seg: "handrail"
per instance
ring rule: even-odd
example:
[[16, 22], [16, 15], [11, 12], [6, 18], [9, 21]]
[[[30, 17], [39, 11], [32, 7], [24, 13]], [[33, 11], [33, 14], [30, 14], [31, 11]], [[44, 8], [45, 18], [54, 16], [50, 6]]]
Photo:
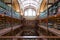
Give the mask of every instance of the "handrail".
[[[20, 32], [15, 35], [17, 36], [21, 35], [20, 34]], [[15, 40], [17, 40], [17, 38], [12, 39]]]
[[[10, 7], [4, 3], [0, 1], [0, 7], [4, 9], [4, 10], [7, 14], [5, 15], [12, 17], [11, 16], [11, 13], [14, 13], [12, 14], [13, 18], [20, 19], [21, 15], [20, 17], [20, 13], [16, 12], [12, 7]], [[7, 15], [9, 12], [10, 15]]]
[[[58, 5], [58, 3], [60, 3], [60, 1], [55, 2], [53, 5], [46, 9], [49, 9], [50, 12], [53, 9], [53, 10], [57, 10], [58, 6], [57, 5]], [[42, 13], [40, 13], [39, 17], [40, 19], [44, 19], [47, 18], [46, 12], [48, 14], [48, 11], [47, 10], [44, 10]], [[54, 14], [52, 13], [52, 15], [49, 14], [49, 16], [57, 15], [58, 13], [56, 12], [56, 14]], [[57, 7], [55, 7], [55, 4]], [[51, 9], [51, 8], [53, 8]], [[57, 4], [57, 5], [56, 4]], [[55, 7], [55, 8], [54, 8]], [[50, 9], [51, 9], [51, 10]], [[43, 14], [43, 15], [42, 15]]]
[[[8, 28], [7, 28], [0, 30], [0, 36], [1, 36], [11, 31], [11, 27], [10, 27]], [[23, 25], [20, 25], [12, 27], [12, 30], [14, 30], [22, 26]]]
[[57, 36], [0, 36], [0, 38], [60, 38], [60, 35], [59, 37]]
[[[60, 30], [57, 30], [53, 28], [48, 28], [48, 31], [53, 33], [54, 34], [58, 36], [60, 36]], [[45, 30], [47, 30], [47, 27], [40, 25], [38, 26], [42, 28]]]
[[9, 11], [11, 11], [11, 8], [4, 3], [0, 1], [0, 7], [1, 7], [6, 10]]

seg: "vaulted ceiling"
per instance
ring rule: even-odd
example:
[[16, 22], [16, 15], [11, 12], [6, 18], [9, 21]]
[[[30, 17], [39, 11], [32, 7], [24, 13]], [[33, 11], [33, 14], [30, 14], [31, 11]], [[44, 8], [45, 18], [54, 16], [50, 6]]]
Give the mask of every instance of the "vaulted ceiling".
[[19, 4], [20, 4], [22, 9], [24, 10], [28, 8], [34, 8], [36, 10], [39, 8], [42, 1], [43, 0], [18, 0]]
[[[58, 0], [49, 0], [49, 2], [50, 4], [47, 5], [48, 1], [48, 0], [0, 0], [3, 1], [8, 5], [12, 7], [14, 7], [12, 8], [18, 12], [20, 12], [21, 15], [24, 16], [24, 11], [26, 11], [28, 9], [32, 9], [36, 11], [36, 15], [39, 16], [40, 14], [40, 12], [42, 12], [47, 9], [47, 6], [49, 6], [50, 7], [52, 3], [53, 3]], [[34, 17], [32, 18], [31, 16], [30, 18], [28, 17], [30, 19], [31, 18], [33, 19]]]
[[[23, 14], [23, 13], [25, 10], [30, 8], [35, 10], [38, 16], [40, 13], [41, 12], [42, 12], [47, 8], [47, 4], [48, 0], [9, 0], [5, 1], [7, 0], [1, 0], [3, 1], [7, 4], [11, 5], [9, 4], [13, 3], [12, 8], [13, 6], [14, 11], [15, 9], [16, 11], [21, 13], [22, 16]], [[50, 4], [52, 3], [53, 3], [58, 0], [53, 1], [55, 0], [49, 0], [49, 2], [50, 2], [49, 6], [52, 6]]]

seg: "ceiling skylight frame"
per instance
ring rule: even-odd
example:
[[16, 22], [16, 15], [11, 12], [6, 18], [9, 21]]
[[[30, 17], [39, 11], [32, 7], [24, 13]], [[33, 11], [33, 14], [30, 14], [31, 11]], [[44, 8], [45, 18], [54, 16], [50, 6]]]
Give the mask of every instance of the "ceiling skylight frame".
[[[21, 5], [20, 5], [22, 8], [23, 10], [26, 6], [27, 4], [29, 7], [29, 5], [33, 6], [33, 4], [35, 5], [36, 9], [39, 8], [40, 5], [42, 1], [43, 0], [18, 0]], [[29, 3], [28, 2], [28, 1], [31, 2], [29, 1], [33, 1], [33, 3]], [[27, 2], [25, 5], [25, 3], [24, 2]], [[38, 6], [37, 7], [37, 5], [38, 5]]]

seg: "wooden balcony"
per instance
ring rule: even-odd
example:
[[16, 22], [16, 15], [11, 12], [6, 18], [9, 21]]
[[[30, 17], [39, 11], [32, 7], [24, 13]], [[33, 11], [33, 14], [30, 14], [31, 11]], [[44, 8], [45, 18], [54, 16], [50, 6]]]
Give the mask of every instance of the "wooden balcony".
[[11, 31], [12, 30], [14, 30], [22, 26], [23, 25], [18, 25], [16, 26], [15, 26], [7, 28], [0, 30], [0, 36], [1, 36]]

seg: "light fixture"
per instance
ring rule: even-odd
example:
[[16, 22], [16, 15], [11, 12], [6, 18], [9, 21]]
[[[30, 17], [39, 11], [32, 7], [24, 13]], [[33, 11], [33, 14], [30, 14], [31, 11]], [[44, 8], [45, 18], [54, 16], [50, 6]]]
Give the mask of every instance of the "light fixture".
[[40, 10], [40, 12], [43, 12], [43, 10]]
[[18, 10], [17, 8], [17, 12], [20, 12], [19, 8]]

